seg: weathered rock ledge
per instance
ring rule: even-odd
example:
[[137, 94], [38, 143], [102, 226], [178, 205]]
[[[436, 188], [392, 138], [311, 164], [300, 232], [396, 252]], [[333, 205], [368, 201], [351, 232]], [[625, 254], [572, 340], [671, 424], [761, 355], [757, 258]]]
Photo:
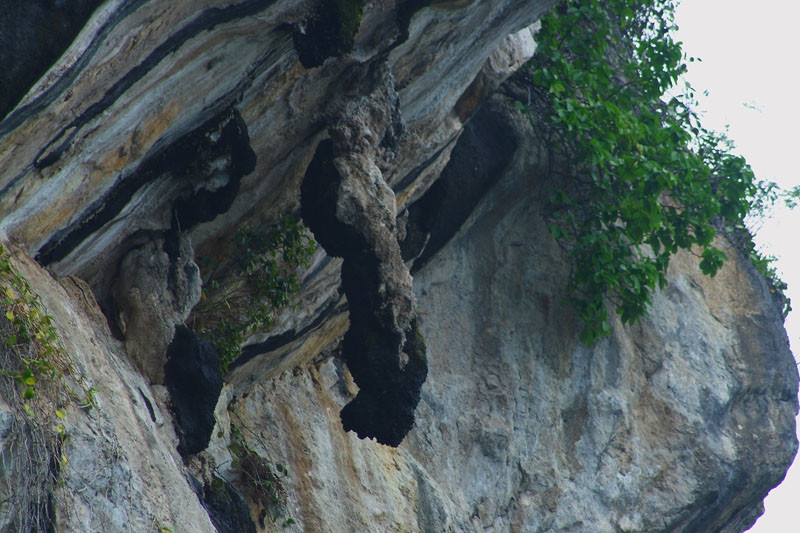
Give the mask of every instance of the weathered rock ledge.
[[[722, 240], [730, 260], [714, 279], [701, 276], [692, 254], [678, 254], [669, 269], [670, 286], [656, 295], [650, 316], [631, 328], [614, 322], [611, 337], [590, 348], [579, 343], [574, 312], [560, 303], [568, 267], [538, 213], [537, 187], [548, 167], [529, 124], [514, 110], [514, 82], [496, 88], [535, 51], [530, 27], [555, 1], [169, 0], [74, 1], [42, 59], [0, 72], [0, 89], [23, 71], [29, 85], [0, 103], [0, 240], [13, 243], [13, 262], [42, 298], [78, 371], [98, 390], [96, 409], [71, 408], [63, 419], [65, 465], [58, 473], [61, 483], [34, 511], [57, 531], [256, 531], [276, 529], [291, 515], [297, 531], [744, 531], [760, 513], [765, 493], [781, 480], [796, 451], [797, 373], [780, 317], [764, 281]], [[280, 311], [270, 331], [254, 331], [221, 384], [212, 348], [185, 326], [201, 296], [201, 257], [228, 272], [238, 258], [233, 236], [239, 228], [265, 229], [285, 213], [304, 218], [320, 246], [305, 271], [295, 307]], [[7, 397], [0, 404], [1, 464], [25, 465], [13, 421], [20, 411]], [[0, 29], [39, 21], [43, 2], [32, 1], [0, 23]], [[15, 482], [27, 473], [14, 466], [0, 475], [0, 501], [13, 503]], [[16, 511], [0, 503], [0, 530], [14, 531]], [[39, 31], [31, 28], [18, 46], [22, 55]], [[276, 489], [272, 497], [258, 488], [265, 479]], [[291, 473], [280, 480], [278, 463]]]

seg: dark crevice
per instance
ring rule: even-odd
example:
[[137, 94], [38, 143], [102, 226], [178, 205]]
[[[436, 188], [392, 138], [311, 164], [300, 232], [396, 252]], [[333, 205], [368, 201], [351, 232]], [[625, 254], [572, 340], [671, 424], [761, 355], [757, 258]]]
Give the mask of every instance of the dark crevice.
[[[294, 45], [302, 65], [306, 68], [312, 68], [322, 65], [329, 57], [339, 57], [353, 51], [364, 7], [366, 3], [364, 0], [323, 0], [318, 5], [317, 10], [305, 23], [303, 27], [297, 27], [293, 34]], [[390, 51], [409, 39], [409, 27], [413, 15], [421, 9], [431, 4], [431, 0], [405, 0], [398, 3], [394, 13], [397, 29], [397, 33], [390, 46], [378, 52], [379, 56], [386, 57]]]
[[251, 517], [249, 508], [243, 496], [231, 483], [217, 476], [213, 476], [212, 480], [203, 486], [202, 495], [203, 503], [213, 524], [219, 533], [256, 533], [256, 526]]
[[305, 24], [305, 28], [296, 30], [293, 36], [295, 48], [298, 52], [300, 62], [306, 68], [321, 66], [328, 57], [338, 57], [352, 51], [356, 34], [359, 28], [365, 0], [323, 0], [318, 6], [316, 11]]
[[324, 323], [332, 316], [340, 311], [337, 306], [336, 302], [332, 302], [320, 312], [317, 315], [311, 323], [299, 331], [292, 329], [284, 333], [272, 336], [268, 338], [263, 342], [251, 344], [243, 347], [241, 355], [232, 362], [229, 367], [231, 370], [244, 364], [261, 354], [274, 351], [292, 342], [305, 336], [319, 327]]
[[0, 117], [4, 117], [23, 98], [25, 94], [67, 48], [74, 39], [87, 20], [102, 0], [70, 0], [58, 2], [51, 0], [0, 0], [0, 65], [4, 66], [0, 73]]
[[387, 57], [390, 52], [408, 40], [410, 36], [410, 24], [414, 14], [423, 8], [431, 5], [432, 0], [403, 0], [397, 6], [395, 12], [395, 18], [398, 35], [387, 48], [381, 51], [379, 55]]
[[[14, 110], [13, 112], [0, 122], [0, 139], [12, 131], [32, 116], [38, 113], [49, 105], [69, 88], [88, 64], [90, 60], [105, 41], [110, 32], [123, 20], [149, 0], [133, 0], [126, 3], [108, 19], [98, 31], [95, 38], [87, 47], [79, 58], [51, 85], [41, 94], [31, 102]], [[28, 58], [24, 55], [17, 55], [12, 48], [4, 48], [10, 51], [14, 58]], [[19, 22], [12, 17], [3, 18], [13, 26]], [[13, 4], [26, 4], [17, 0], [1, 0]], [[34, 43], [38, 46], [40, 41], [35, 40], [26, 44]], [[3, 8], [0, 12], [7, 14], [7, 10]]]
[[151, 402], [140, 388], [138, 388], [139, 393], [142, 398], [149, 413], [152, 422], [157, 422], [153, 406]]
[[[102, 197], [95, 201], [77, 221], [56, 233], [39, 251], [36, 258], [39, 263], [46, 266], [64, 258], [87, 237], [100, 229], [122, 211], [137, 191], [147, 184], [156, 180], [169, 179], [181, 180], [188, 191], [185, 197], [177, 199], [173, 208], [173, 224], [182, 232], [199, 223], [210, 220], [229, 208], [237, 192], [241, 178], [254, 170], [256, 157], [250, 146], [246, 125], [236, 109], [228, 109], [209, 120], [201, 126], [164, 148], [147, 157], [132, 174], [125, 178], [118, 178], [117, 183]], [[214, 190], [207, 189], [203, 184], [213, 182], [214, 178], [227, 180], [226, 185]], [[221, 157], [226, 159], [226, 166], [221, 171], [217, 166]]]
[[439, 159], [444, 151], [450, 148], [453, 141], [452, 140], [440, 148], [424, 162], [416, 167], [397, 182], [393, 187], [396, 192], [404, 190], [416, 183], [420, 175], [424, 172], [438, 159]]
[[397, 9], [397, 16], [398, 26], [400, 30], [400, 37], [396, 45], [402, 44], [404, 42], [409, 38], [409, 27], [413, 15], [421, 9], [430, 5], [432, 0], [406, 0], [399, 5]]
[[511, 129], [503, 122], [502, 116], [488, 105], [482, 107], [468, 123], [453, 150], [449, 161], [439, 178], [420, 199], [409, 207], [405, 238], [401, 243], [401, 250], [405, 261], [416, 257], [411, 272], [416, 272], [430, 260], [432, 256], [448, 242], [463, 225], [485, 194], [496, 184], [511, 161], [520, 142]]
[[345, 258], [366, 250], [367, 244], [363, 237], [341, 222], [336, 217], [336, 207], [341, 177], [334, 165], [333, 143], [327, 139], [320, 142], [312, 160], [307, 169], [301, 188], [301, 211], [304, 222], [312, 231], [317, 241], [325, 250], [329, 256]]
[[341, 418], [344, 429], [356, 432], [360, 438], [374, 438], [383, 445], [398, 446], [413, 425], [415, 410], [420, 398], [420, 389], [427, 375], [427, 363], [424, 343], [414, 318], [405, 331], [396, 331], [383, 312], [385, 295], [381, 294], [382, 278], [380, 261], [359, 230], [337, 219], [336, 206], [342, 179], [334, 164], [334, 149], [331, 140], [324, 140], [319, 145], [301, 186], [301, 205], [304, 222], [314, 234], [316, 239], [329, 255], [343, 257], [342, 285], [349, 304], [350, 325], [342, 344], [342, 356], [359, 388], [357, 396], [341, 410]]
[[[750, 501], [746, 502], [739, 502], [737, 506], [731, 505], [743, 495], [748, 493], [748, 488], [759, 484], [748, 474], [753, 469], [743, 461], [738, 461], [738, 466], [732, 470], [735, 474], [718, 479], [716, 485], [720, 490], [712, 490], [693, 504], [686, 512], [685, 526], [677, 529], [684, 531], [722, 531], [734, 518], [725, 512], [731, 508], [750, 509], [758, 504], [766, 495], [769, 489], [765, 489], [763, 493], [751, 496]], [[772, 486], [765, 483], [767, 487]]]
[[182, 324], [175, 327], [175, 335], [167, 350], [167, 361], [165, 365], [165, 384], [170, 393], [171, 402], [175, 415], [176, 432], [179, 438], [178, 452], [184, 457], [200, 452], [207, 447], [216, 422], [214, 412], [223, 384], [219, 363], [219, 356], [214, 347]]
[[37, 521], [39, 522], [37, 531], [42, 531], [45, 533], [56, 533], [58, 524], [57, 521], [59, 500], [57, 494], [57, 486], [63, 466], [60, 459], [64, 450], [65, 436], [58, 436], [55, 440], [55, 448], [50, 456], [50, 481], [46, 484], [51, 485], [47, 490], [46, 497], [42, 498], [37, 502], [33, 502], [32, 516], [40, 517]]

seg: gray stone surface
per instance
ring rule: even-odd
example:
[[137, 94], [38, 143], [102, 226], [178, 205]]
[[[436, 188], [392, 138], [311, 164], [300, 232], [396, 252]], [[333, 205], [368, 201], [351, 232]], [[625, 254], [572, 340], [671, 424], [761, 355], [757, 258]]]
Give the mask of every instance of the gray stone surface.
[[[487, 193], [459, 232], [415, 276], [415, 289], [429, 353], [430, 371], [417, 412], [416, 428], [396, 451], [342, 432], [335, 414], [356, 392], [351, 376], [337, 360], [328, 356], [252, 386], [247, 395], [232, 403], [231, 420], [253, 430], [249, 438], [263, 453], [294, 468], [290, 495], [294, 516], [310, 530], [357, 531], [372, 527], [382, 531], [745, 531], [758, 515], [766, 492], [781, 479], [796, 451], [797, 371], [781, 323], [780, 310], [762, 279], [723, 241], [717, 242], [732, 260], [712, 279], [701, 274], [695, 257], [685, 252], [676, 256], [669, 270], [670, 287], [656, 294], [650, 316], [634, 327], [613, 322], [611, 337], [590, 348], [579, 343], [576, 313], [560, 304], [568, 268], [537, 211], [535, 189], [542, 164], [534, 150], [519, 149], [496, 185]], [[511, 103], [497, 100], [489, 110], [521, 138], [526, 136], [526, 121], [508, 113]]]
[[172, 243], [166, 243], [165, 239], [149, 240], [128, 252], [121, 261], [118, 278], [112, 289], [118, 313], [115, 317], [119, 329], [124, 336], [127, 353], [142, 374], [155, 384], [163, 384], [167, 347], [174, 336], [175, 326], [185, 321], [194, 306], [200, 301], [201, 283], [198, 266], [194, 263], [193, 249], [185, 236], [172, 235]]
[[[96, 405], [89, 409], [74, 405], [68, 409], [63, 420], [65, 439], [62, 451], [67, 460], [61, 471], [60, 483], [54, 493], [57, 531], [118, 531], [123, 532], [158, 531], [160, 527], [168, 527], [175, 531], [211, 532], [215, 531], [189, 481], [186, 469], [176, 449], [178, 441], [174, 431], [170, 412], [160, 387], [151, 387], [150, 382], [127, 359], [124, 345], [111, 336], [106, 322], [88, 286], [80, 280], [68, 278], [57, 281], [22, 252], [16, 251], [15, 266], [36, 290], [49, 314], [53, 316], [65, 350], [74, 364], [76, 373], [85, 376], [86, 386], [96, 388]], [[26, 453], [24, 449], [13, 449], [12, 454]], [[13, 455], [5, 459], [13, 462]]]
[[[797, 411], [797, 371], [776, 305], [766, 285], [749, 264], [723, 241], [717, 242], [732, 260], [712, 279], [702, 275], [692, 254], [678, 253], [669, 269], [669, 287], [655, 295], [649, 317], [630, 327], [613, 322], [611, 337], [590, 348], [578, 343], [576, 314], [559, 303], [569, 268], [537, 212], [537, 159], [520, 149], [512, 165], [449, 244], [414, 277], [431, 358], [431, 369], [408, 448], [427, 472], [443, 486], [459, 488], [442, 503], [460, 530], [589, 531], [743, 531], [760, 514], [762, 497], [783, 475], [795, 454], [794, 417]], [[495, 100], [498, 113], [512, 106]]]
[[[545, 166], [523, 120], [501, 96], [478, 110], [497, 85], [532, 53], [531, 24], [554, 4], [550, 0], [433, 1], [403, 27], [394, 2], [368, 2], [351, 52], [309, 69], [299, 64], [291, 33], [312, 13], [315, 3], [297, 0], [110, 1], [102, 3], [69, 48], [0, 123], [0, 235], [41, 260], [59, 279], [16, 250], [16, 262], [54, 317], [68, 353], [98, 393], [95, 409], [70, 408], [65, 419], [67, 464], [56, 496], [59, 531], [214, 531], [197, 494], [218, 475], [241, 486], [242, 476], [228, 445], [239, 438], [265, 459], [287, 465], [286, 496], [295, 531], [588, 531], [743, 531], [756, 518], [765, 493], [781, 479], [796, 450], [797, 375], [779, 313], [765, 284], [722, 240], [718, 242], [732, 260], [712, 279], [700, 275], [692, 254], [678, 254], [669, 270], [670, 287], [655, 295], [650, 317], [630, 328], [614, 322], [610, 338], [589, 349], [578, 342], [575, 314], [560, 304], [568, 267], [538, 215], [535, 191]], [[283, 214], [300, 212], [300, 184], [321, 140], [336, 144], [336, 166], [347, 188], [339, 198], [339, 217], [370, 239], [371, 251], [381, 257], [377, 307], [397, 335], [419, 318], [431, 368], [416, 413], [416, 426], [397, 449], [343, 431], [339, 412], [360, 391], [342, 358], [341, 341], [349, 327], [347, 298], [340, 291], [342, 262], [318, 250], [304, 276], [296, 307], [278, 313], [273, 331], [256, 331], [219, 397], [209, 448], [184, 460], [179, 457], [167, 390], [159, 385], [169, 330], [184, 319], [199, 296], [193, 251], [225, 269], [236, 257], [231, 238], [239, 227], [263, 228]], [[0, 449], [5, 458], [16, 452], [9, 446], [7, 407], [0, 401]], [[430, 221], [412, 211], [424, 202], [441, 219]], [[395, 236], [413, 251], [402, 265]], [[494, 142], [506, 146], [501, 155], [481, 152]], [[377, 89], [365, 72], [385, 70]], [[15, 479], [4, 479], [0, 495], [7, 495]], [[429, 191], [451, 198], [451, 205], [426, 195]], [[254, 524], [262, 509], [250, 501]], [[431, 188], [441, 174], [447, 186]]]
[[305, 18], [310, 2], [205, 0], [188, 2], [156, 0], [131, 4], [115, 0], [102, 6], [51, 70], [0, 124], [0, 223], [0, 229], [60, 274], [79, 275], [100, 292], [108, 288], [107, 276], [130, 247], [137, 232], [170, 229], [175, 202], [201, 187], [215, 191], [219, 175], [185, 176], [166, 169], [149, 169], [146, 164], [204, 123], [234, 107], [241, 115], [249, 133], [249, 144], [258, 156], [255, 168], [245, 176], [229, 212], [188, 229], [198, 254], [220, 258], [220, 240], [245, 221], [254, 226], [297, 207], [299, 184], [319, 138], [326, 135], [325, 111], [351, 97], [344, 92], [359, 85], [352, 78], [356, 64], [386, 61], [400, 96], [400, 113], [407, 126], [407, 138], [384, 173], [386, 182], [398, 189], [400, 207], [425, 179], [398, 183], [410, 173], [440, 166], [462, 123], [451, 111], [491, 54], [509, 34], [528, 26], [549, 9], [554, 1], [497, 0], [459, 4], [437, 2], [413, 15], [407, 40], [386, 55], [381, 53], [393, 40], [394, 2], [368, 2], [353, 54], [330, 59], [321, 67], [304, 70], [292, 45], [291, 29]]

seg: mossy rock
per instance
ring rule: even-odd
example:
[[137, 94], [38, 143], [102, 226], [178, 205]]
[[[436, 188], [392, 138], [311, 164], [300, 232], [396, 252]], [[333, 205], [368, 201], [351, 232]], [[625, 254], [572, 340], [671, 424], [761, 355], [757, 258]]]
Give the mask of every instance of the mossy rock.
[[215, 475], [211, 482], [205, 484], [203, 492], [203, 501], [211, 519], [217, 529], [221, 533], [256, 533], [256, 526], [251, 518], [249, 509], [244, 499], [231, 483]]
[[407, 333], [406, 345], [404, 350], [410, 358], [423, 361], [427, 361], [426, 353], [427, 349], [423, 334], [420, 330], [417, 320], [413, 320]]
[[307, 68], [312, 68], [321, 65], [327, 58], [340, 56], [352, 51], [360, 25], [365, 0], [323, 0], [317, 11], [311, 18], [304, 32], [296, 31], [294, 35], [294, 43], [299, 55], [300, 63]]

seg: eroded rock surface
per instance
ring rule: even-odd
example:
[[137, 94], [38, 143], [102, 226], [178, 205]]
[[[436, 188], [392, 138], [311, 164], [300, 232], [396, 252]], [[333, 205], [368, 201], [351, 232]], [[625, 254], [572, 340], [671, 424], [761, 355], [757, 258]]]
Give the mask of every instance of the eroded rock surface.
[[402, 258], [397, 237], [395, 196], [385, 181], [375, 158], [397, 142], [403, 125], [391, 123], [398, 115], [398, 100], [391, 75], [384, 64], [379, 64], [376, 69], [357, 72], [375, 84], [367, 94], [357, 96], [339, 108], [331, 110], [330, 139], [320, 143], [301, 186], [303, 218], [328, 254], [342, 257], [342, 285], [348, 301], [350, 326], [342, 342], [343, 357], [360, 390], [357, 396], [342, 410], [341, 416], [344, 429], [354, 431], [362, 438], [373, 437], [380, 443], [397, 447], [412, 427], [420, 389], [427, 373], [425, 346], [416, 322], [415, 302], [410, 274]]
[[[794, 417], [797, 411], [797, 370], [780, 323], [780, 307], [749, 263], [726, 243], [718, 242], [731, 260], [714, 279], [701, 275], [695, 257], [681, 252], [670, 265], [668, 288], [656, 295], [649, 317], [632, 327], [613, 324], [611, 337], [591, 349], [577, 342], [577, 319], [560, 301], [569, 268], [546, 229], [538, 211], [536, 186], [543, 167], [536, 149], [518, 149], [509, 168], [450, 243], [414, 276], [430, 352], [443, 355], [431, 359], [430, 377], [424, 388], [417, 428], [411, 435], [408, 449], [442, 486], [463, 488], [462, 493], [443, 502], [460, 529], [618, 531], [743, 531], [762, 512], [761, 501], [771, 486], [780, 481], [795, 452]], [[520, 146], [535, 147], [520, 118], [510, 120], [513, 101], [495, 98], [487, 111], [527, 141]], [[447, 447], [451, 452], [444, 456], [433, 451]]]
[[[0, 121], [0, 233], [41, 263], [15, 250], [16, 261], [53, 316], [69, 353], [97, 392], [97, 407], [66, 412], [63, 483], [55, 492], [57, 531], [238, 531], [269, 530], [268, 512], [296, 520], [296, 531], [743, 531], [756, 519], [765, 493], [781, 479], [796, 450], [797, 372], [771, 294], [746, 262], [720, 242], [731, 260], [713, 280], [700, 274], [690, 253], [677, 256], [669, 270], [670, 287], [655, 296], [651, 316], [632, 328], [613, 323], [611, 337], [591, 349], [578, 343], [576, 316], [560, 303], [568, 267], [538, 214], [537, 186], [547, 166], [530, 130], [507, 96], [488, 97], [535, 49], [532, 24], [555, 3], [549, 0], [330, 2], [291, 0], [109, 0], [90, 15], [62, 56]], [[232, 237], [240, 227], [262, 230], [284, 214], [303, 215], [321, 245], [306, 271], [296, 305], [276, 314], [273, 330], [252, 332], [223, 386], [189, 387], [181, 408], [164, 366], [172, 342], [175, 372], [195, 386], [196, 355], [206, 349], [181, 324], [201, 296], [197, 263], [229, 271], [240, 253]], [[289, 470], [276, 497], [262, 492], [246, 470], [276, 468], [279, 462]], [[0, 451], [9, 455], [11, 430], [7, 397], [0, 405]], [[333, 3], [338, 10], [334, 33], [319, 20]], [[195, 414], [199, 429], [190, 440], [180, 431]], [[193, 410], [192, 393], [209, 390]], [[84, 8], [92, 2], [61, 2]]]
[[[375, 446], [340, 430], [335, 413], [357, 393], [351, 375], [333, 358], [322, 358], [255, 387], [236, 404], [231, 416], [247, 427], [265, 427], [254, 442], [275, 459], [295, 466], [299, 477], [291, 497], [298, 518], [312, 530], [348, 531], [374, 527], [389, 531], [744, 531], [761, 512], [765, 493], [782, 478], [795, 453], [794, 418], [797, 411], [797, 371], [781, 326], [780, 307], [752, 267], [722, 240], [718, 243], [732, 259], [714, 279], [702, 275], [692, 254], [679, 253], [669, 270], [670, 287], [655, 296], [651, 316], [632, 328], [615, 321], [610, 338], [591, 348], [579, 343], [577, 316], [559, 303], [569, 268], [538, 213], [537, 178], [545, 167], [523, 117], [515, 113], [512, 100], [498, 98], [476, 116], [473, 128], [494, 130], [501, 123], [517, 146], [506, 165], [479, 167], [469, 183], [484, 192], [486, 179], [494, 182], [452, 238], [416, 271], [415, 283], [421, 326], [428, 344], [430, 371], [423, 389], [415, 427], [396, 452]], [[353, 486], [365, 488], [356, 504], [331, 500]], [[287, 408], [280, 398], [292, 394], [293, 408]], [[481, 168], [501, 172], [501, 177], [482, 175]], [[432, 224], [429, 231], [450, 231], [449, 227]], [[468, 147], [474, 140], [465, 135], [461, 141]]]
[[162, 384], [164, 380], [164, 366], [167, 356], [167, 348], [175, 333], [175, 326], [183, 322], [200, 299], [201, 285], [198, 266], [194, 263], [193, 251], [185, 236], [173, 233], [164, 238], [145, 239], [142, 245], [131, 249], [121, 260], [117, 280], [113, 287], [115, 317], [117, 326], [125, 340], [127, 354], [143, 374], [155, 384]]
[[[178, 440], [175, 434], [166, 393], [162, 387], [155, 387], [129, 362], [123, 343], [114, 339], [88, 285], [80, 280], [69, 277], [58, 281], [20, 251], [15, 251], [14, 265], [36, 290], [48, 312], [53, 317], [65, 349], [75, 366], [76, 373], [85, 376], [87, 386], [96, 389], [96, 405], [90, 408], [69, 407], [61, 423], [66, 437], [61, 450], [67, 461], [61, 468], [60, 481], [53, 498], [60, 503], [52, 507], [54, 527], [59, 531], [150, 531], [162, 527], [209, 533], [215, 530], [192, 485], [177, 449]], [[15, 448], [9, 452], [26, 454], [27, 450]], [[4, 453], [4, 461], [14, 459]]]

